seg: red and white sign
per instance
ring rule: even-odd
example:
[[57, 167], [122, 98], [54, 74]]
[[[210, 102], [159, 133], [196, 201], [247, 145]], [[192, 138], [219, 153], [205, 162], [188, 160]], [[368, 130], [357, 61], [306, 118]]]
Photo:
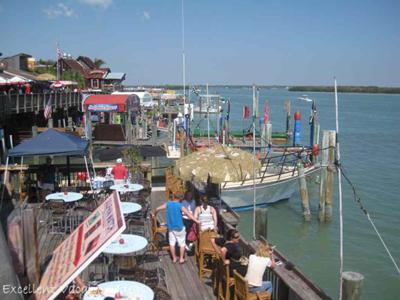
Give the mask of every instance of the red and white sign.
[[54, 250], [52, 258], [41, 280], [40, 284], [35, 293], [37, 300], [52, 300], [71, 282], [116, 238], [123, 232], [126, 226], [122, 212], [118, 193], [114, 192], [89, 216], [80, 224], [78, 228], [71, 233], [69, 237], [65, 240]]

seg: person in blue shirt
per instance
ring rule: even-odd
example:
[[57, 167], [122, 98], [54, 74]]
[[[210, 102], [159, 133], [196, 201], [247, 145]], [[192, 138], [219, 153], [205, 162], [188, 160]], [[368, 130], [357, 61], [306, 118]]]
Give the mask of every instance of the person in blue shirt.
[[199, 223], [187, 209], [188, 208], [183, 207], [181, 201], [183, 197], [182, 193], [178, 193], [173, 196], [173, 198], [155, 209], [154, 216], [161, 210], [166, 210], [167, 225], [168, 231], [169, 242], [171, 255], [174, 263], [178, 261], [176, 254], [175, 247], [176, 242], [180, 248], [180, 254], [179, 263], [182, 264], [185, 262], [184, 256], [186, 243], [185, 245], [186, 232], [183, 220], [182, 214], [186, 215], [192, 220], [197, 223]]

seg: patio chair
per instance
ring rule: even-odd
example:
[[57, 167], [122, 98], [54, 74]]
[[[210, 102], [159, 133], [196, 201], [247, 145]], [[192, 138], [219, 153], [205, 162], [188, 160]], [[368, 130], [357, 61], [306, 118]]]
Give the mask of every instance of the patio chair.
[[217, 262], [217, 266], [214, 280], [214, 288], [216, 289], [217, 293], [217, 297], [218, 299], [229, 300], [231, 299], [231, 290], [233, 287], [235, 282], [233, 277], [231, 277], [229, 268], [229, 264], [225, 264], [221, 256], [218, 256]]
[[66, 234], [67, 222], [67, 217], [68, 211], [63, 200], [52, 200], [47, 203], [46, 206], [49, 210], [50, 211], [49, 226], [49, 233], [52, 234]]
[[196, 255], [199, 271], [198, 275], [201, 282], [203, 282], [203, 278], [206, 272], [212, 274], [213, 270], [211, 265], [213, 261], [215, 261], [218, 256], [218, 254], [213, 246], [211, 242], [211, 238], [217, 234], [213, 231], [209, 230], [207, 231], [199, 231], [196, 248]]
[[235, 270], [234, 271], [234, 292], [235, 290], [234, 296], [234, 300], [271, 300], [271, 295], [270, 293], [266, 291], [260, 292], [250, 292], [249, 289], [248, 281]]
[[159, 250], [169, 250], [169, 244], [165, 245], [165, 242], [162, 242], [162, 238], [164, 241], [168, 230], [166, 226], [167, 225], [160, 225], [156, 217], [156, 216], [151, 215], [150, 217], [151, 221], [151, 230], [152, 228], [151, 236], [150, 249], [155, 252], [159, 255]]

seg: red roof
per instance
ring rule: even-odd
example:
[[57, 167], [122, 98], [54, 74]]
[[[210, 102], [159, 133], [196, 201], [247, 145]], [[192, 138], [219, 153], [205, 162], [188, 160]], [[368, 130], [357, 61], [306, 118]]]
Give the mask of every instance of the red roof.
[[[91, 95], [86, 98], [83, 105], [85, 110], [91, 110], [90, 108], [88, 109], [89, 105], [99, 105], [104, 105], [108, 106], [117, 105], [118, 107], [118, 112], [125, 112], [126, 110], [126, 106], [129, 95], [110, 95], [106, 94], [108, 95]], [[102, 110], [97, 110], [100, 111]]]

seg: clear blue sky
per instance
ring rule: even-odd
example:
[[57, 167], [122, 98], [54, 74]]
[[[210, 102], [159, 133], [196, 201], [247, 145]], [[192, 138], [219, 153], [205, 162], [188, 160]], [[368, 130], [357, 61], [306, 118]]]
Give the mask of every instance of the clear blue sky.
[[[291, 85], [298, 84], [317, 85], [332, 84], [332, 79], [335, 75], [341, 85], [367, 85], [400, 86], [400, 1], [342, 0], [331, 1], [317, 0], [270, 1], [240, 0], [184, 0], [185, 18], [186, 82], [197, 84], [276, 84]], [[55, 58], [57, 40], [61, 49], [75, 57], [81, 55], [102, 58], [113, 71], [127, 73], [127, 84], [176, 84], [182, 82], [182, 39], [181, 0], [62, 0], [58, 1], [42, 0], [29, 1], [15, 0], [0, 0], [0, 52], [7, 56], [22, 52], [28, 53], [37, 58]]]

